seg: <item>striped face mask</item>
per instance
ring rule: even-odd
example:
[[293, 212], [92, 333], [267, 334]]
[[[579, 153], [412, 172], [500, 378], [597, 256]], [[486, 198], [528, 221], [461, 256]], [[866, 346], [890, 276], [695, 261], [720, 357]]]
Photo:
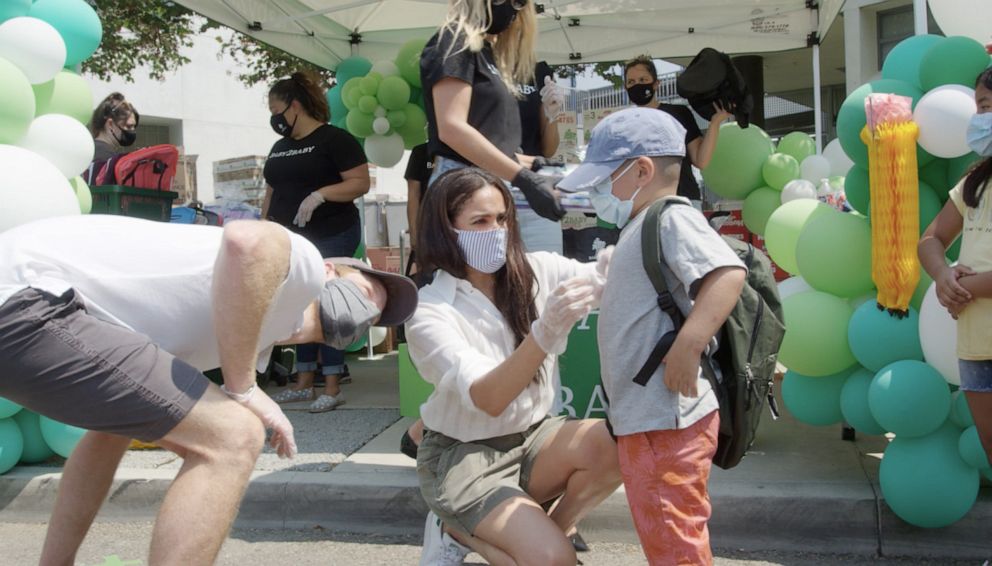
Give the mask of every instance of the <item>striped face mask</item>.
[[504, 227], [485, 231], [476, 231], [456, 230], [459, 246], [462, 250], [468, 265], [481, 273], [493, 273], [499, 270], [506, 263], [507, 231]]

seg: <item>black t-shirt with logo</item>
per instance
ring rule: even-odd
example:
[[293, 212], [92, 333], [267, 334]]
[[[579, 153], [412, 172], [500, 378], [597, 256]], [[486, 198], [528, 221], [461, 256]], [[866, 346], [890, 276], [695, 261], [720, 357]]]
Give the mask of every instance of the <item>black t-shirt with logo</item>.
[[[688, 144], [703, 135], [702, 134], [691, 110], [687, 106], [663, 103], [659, 103], [658, 109], [672, 115], [686, 130], [685, 142], [688, 153]], [[687, 152], [687, 156], [682, 161], [679, 184], [677, 191], [678, 196], [682, 196], [694, 200], [700, 200], [700, 189], [692, 171], [692, 164]]]
[[288, 137], [281, 139], [274, 144], [266, 161], [263, 172], [266, 182], [273, 189], [268, 214], [268, 218], [312, 240], [337, 234], [360, 222], [358, 210], [353, 202], [325, 202], [314, 210], [311, 220], [302, 229], [292, 224], [301, 203], [311, 192], [325, 186], [341, 183], [343, 179], [340, 174], [368, 162], [359, 142], [345, 130], [326, 124], [320, 126], [306, 137], [298, 140]]
[[465, 163], [472, 163], [441, 141], [439, 137], [433, 97], [433, 87], [444, 78], [452, 78], [466, 82], [472, 86], [468, 123], [476, 129], [503, 153], [513, 159], [521, 141], [521, 128], [517, 100], [503, 81], [496, 65], [491, 45], [487, 41], [479, 52], [475, 53], [463, 47], [463, 40], [455, 38], [449, 30], [443, 28], [427, 42], [422, 53], [420, 67], [428, 126], [429, 153], [455, 159]]
[[407, 181], [418, 181], [420, 185], [419, 199], [421, 202], [428, 187], [433, 170], [433, 160], [429, 157], [428, 148], [428, 144], [425, 143], [414, 147], [411, 151], [404, 177]]
[[543, 155], [541, 136], [541, 123], [545, 118], [540, 91], [544, 86], [545, 77], [553, 77], [552, 70], [546, 62], [541, 61], [537, 63], [535, 71], [535, 83], [519, 86], [524, 98], [518, 100], [518, 105], [521, 123], [522, 135], [520, 147], [524, 155], [538, 156]]

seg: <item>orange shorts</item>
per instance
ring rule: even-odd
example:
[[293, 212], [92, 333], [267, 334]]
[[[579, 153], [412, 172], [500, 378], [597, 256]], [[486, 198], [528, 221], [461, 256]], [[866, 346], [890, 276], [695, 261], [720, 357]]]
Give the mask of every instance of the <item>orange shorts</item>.
[[711, 513], [707, 484], [716, 448], [719, 425], [719, 411], [714, 411], [686, 429], [653, 431], [618, 437], [619, 462], [629, 505], [644, 553], [652, 566], [711, 565], [712, 560], [707, 523]]

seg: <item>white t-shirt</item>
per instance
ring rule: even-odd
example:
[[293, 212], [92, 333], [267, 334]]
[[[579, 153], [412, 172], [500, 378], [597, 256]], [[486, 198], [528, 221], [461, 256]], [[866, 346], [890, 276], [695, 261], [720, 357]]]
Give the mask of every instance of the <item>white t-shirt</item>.
[[[92, 315], [148, 336], [152, 342], [201, 371], [220, 367], [219, 350], [213, 324], [211, 282], [223, 232], [220, 227], [172, 224], [108, 215], [90, 215], [39, 220], [0, 233], [0, 305], [21, 289], [32, 287], [58, 296], [73, 288]], [[292, 250], [287, 278], [279, 288], [266, 315], [260, 334], [258, 368], [264, 370], [274, 343], [287, 339], [302, 326], [304, 309], [317, 298], [325, 280], [324, 266], [317, 248], [301, 236], [289, 232]]]

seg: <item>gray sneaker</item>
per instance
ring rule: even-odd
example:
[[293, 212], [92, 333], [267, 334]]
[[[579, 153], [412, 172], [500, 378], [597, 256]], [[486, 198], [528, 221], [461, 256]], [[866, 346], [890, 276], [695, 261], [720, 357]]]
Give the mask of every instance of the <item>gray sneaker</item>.
[[463, 564], [466, 556], [471, 552], [469, 548], [457, 542], [448, 534], [443, 531], [441, 519], [435, 514], [429, 511], [425, 522], [424, 539], [421, 557], [420, 566], [459, 566]]
[[309, 413], [318, 413], [327, 412], [335, 409], [344, 403], [343, 393], [339, 393], [337, 396], [333, 396], [325, 394], [320, 395], [309, 407]]

